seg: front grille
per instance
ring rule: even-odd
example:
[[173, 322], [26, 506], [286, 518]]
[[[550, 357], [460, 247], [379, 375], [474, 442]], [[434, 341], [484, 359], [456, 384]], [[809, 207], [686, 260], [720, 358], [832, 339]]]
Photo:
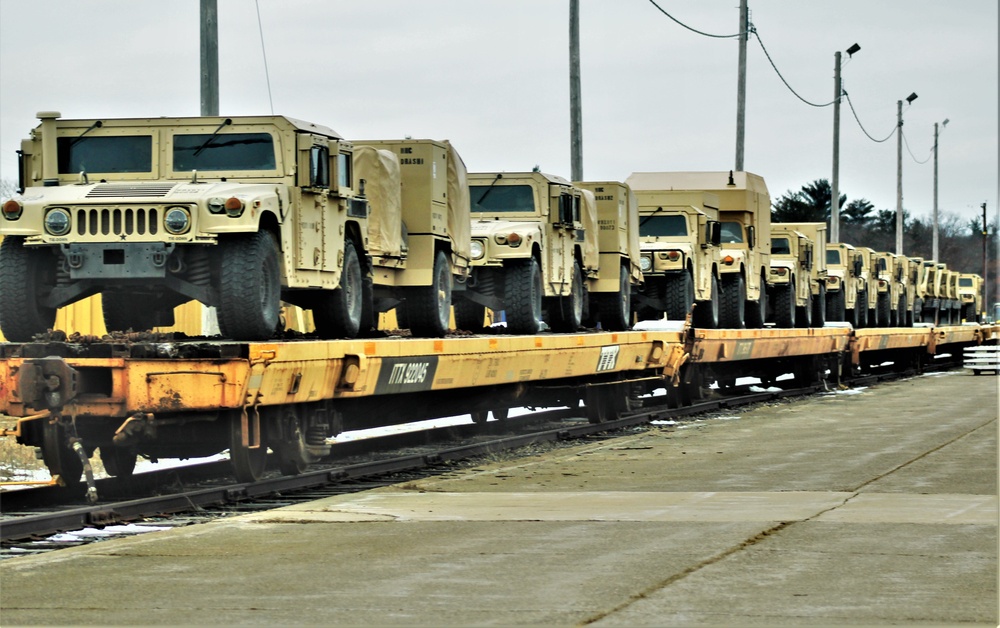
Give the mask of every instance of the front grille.
[[165, 197], [177, 184], [173, 182], [169, 183], [141, 184], [103, 184], [97, 185], [87, 194], [87, 198], [130, 197]]
[[76, 233], [81, 236], [138, 235], [154, 235], [158, 232], [159, 208], [119, 208], [78, 208], [75, 213], [75, 225]]

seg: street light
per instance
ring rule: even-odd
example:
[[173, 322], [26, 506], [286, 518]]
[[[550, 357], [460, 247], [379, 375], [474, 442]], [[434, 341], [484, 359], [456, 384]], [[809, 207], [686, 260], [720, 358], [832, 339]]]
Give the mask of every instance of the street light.
[[[896, 218], [896, 241], [895, 252], [898, 256], [903, 254], [903, 218], [902, 195], [902, 128], [903, 124], [902, 117], [902, 101], [897, 101], [897, 195]], [[911, 93], [906, 99], [907, 104], [911, 104], [918, 97], [916, 93]]]
[[[834, 124], [833, 141], [833, 165], [831, 181], [831, 226], [829, 234], [829, 242], [840, 242], [839, 231], [840, 214], [839, 191], [839, 141], [840, 119], [840, 102], [842, 94], [841, 73], [841, 51], [836, 51], [835, 56]], [[850, 58], [862, 48], [856, 42], [846, 50]]]
[[[938, 140], [939, 134], [938, 127], [938, 123], [934, 123], [934, 138], [933, 151], [934, 155], [933, 178], [933, 216], [932, 239], [932, 259], [938, 260], [939, 248], [938, 209]], [[942, 132], [949, 122], [949, 119], [945, 119], [941, 124]]]

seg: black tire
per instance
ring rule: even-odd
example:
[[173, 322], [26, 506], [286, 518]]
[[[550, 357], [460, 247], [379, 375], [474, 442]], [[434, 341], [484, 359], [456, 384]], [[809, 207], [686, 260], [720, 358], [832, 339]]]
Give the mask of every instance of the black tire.
[[220, 325], [231, 339], [247, 341], [271, 339], [279, 326], [281, 279], [280, 254], [275, 240], [270, 232], [260, 231], [252, 234], [229, 237], [220, 241], [217, 261], [221, 268], [218, 313]]
[[132, 330], [136, 332], [152, 330], [157, 325], [157, 311], [149, 306], [151, 302], [149, 297], [126, 293], [109, 291], [101, 293], [102, 310], [105, 326], [108, 332]]
[[826, 288], [824, 284], [820, 283], [818, 294], [816, 299], [813, 300], [812, 317], [812, 326], [818, 328], [824, 327], [826, 322], [826, 313], [827, 309], [826, 302]]
[[666, 276], [666, 294], [667, 316], [668, 320], [685, 320], [694, 303], [694, 283], [690, 270]]
[[322, 338], [328, 339], [357, 337], [360, 331], [365, 308], [365, 293], [363, 272], [359, 256], [353, 239], [349, 235], [344, 241], [344, 254], [339, 287], [333, 290], [325, 290], [318, 292], [313, 309], [313, 319], [317, 334]]
[[47, 249], [31, 248], [23, 246], [24, 237], [6, 236], [0, 244], [0, 330], [8, 342], [29, 342], [34, 335], [44, 333], [55, 325], [56, 309], [42, 306], [39, 302], [55, 284], [56, 260]]
[[746, 297], [746, 286], [742, 274], [729, 274], [723, 276], [720, 306], [720, 328], [742, 329], [746, 325], [744, 320]]
[[409, 327], [413, 336], [422, 337], [443, 337], [449, 329], [452, 300], [452, 277], [448, 257], [445, 252], [440, 250], [435, 253], [432, 275], [432, 285], [408, 289], [406, 307], [409, 320]]
[[882, 327], [889, 327], [891, 323], [891, 309], [890, 296], [888, 292], [878, 293], [876, 305], [877, 326]]
[[866, 289], [858, 292], [858, 293], [855, 305], [855, 314], [856, 323], [854, 326], [858, 328], [864, 328], [868, 326], [869, 319], [868, 318], [868, 293]]
[[615, 293], [602, 293], [597, 295], [598, 315], [603, 329], [610, 331], [623, 331], [631, 328], [631, 283], [628, 270], [623, 266], [619, 266], [619, 291]]
[[696, 328], [707, 329], [718, 329], [720, 322], [720, 310], [721, 292], [719, 279], [713, 274], [711, 277], [711, 295], [709, 300], [697, 302], [694, 312], [693, 319], [693, 323]]
[[455, 320], [457, 329], [478, 332], [484, 328], [485, 318], [485, 306], [464, 298], [456, 298], [453, 303]]
[[795, 326], [796, 316], [796, 310], [794, 302], [794, 284], [789, 284], [785, 286], [777, 286], [774, 291], [774, 299], [773, 310], [775, 326], [781, 328], [791, 328]]
[[845, 302], [846, 296], [842, 288], [832, 293], [826, 292], [826, 320], [836, 322], [842, 322], [848, 320]]
[[751, 328], [764, 328], [767, 314], [767, 303], [766, 276], [761, 276], [759, 285], [760, 287], [758, 301], [747, 301], [745, 307], [745, 317], [746, 327]]
[[582, 323], [583, 315], [584, 296], [583, 275], [579, 263], [574, 261], [571, 280], [570, 295], [553, 299], [549, 308], [549, 318], [548, 322], [553, 331], [569, 333], [578, 331]]
[[809, 292], [805, 306], [796, 306], [796, 326], [800, 328], [807, 328], [812, 327], [813, 301], [811, 292]]
[[539, 332], [542, 310], [543, 286], [541, 272], [536, 259], [532, 257], [527, 260], [519, 260], [509, 264], [509, 268], [505, 268], [504, 285], [506, 319], [508, 328], [511, 332], [519, 334], [535, 334]]
[[906, 297], [905, 294], [899, 298], [896, 310], [896, 319], [895, 326], [900, 327], [906, 327], [906, 317], [907, 313], [906, 304]]

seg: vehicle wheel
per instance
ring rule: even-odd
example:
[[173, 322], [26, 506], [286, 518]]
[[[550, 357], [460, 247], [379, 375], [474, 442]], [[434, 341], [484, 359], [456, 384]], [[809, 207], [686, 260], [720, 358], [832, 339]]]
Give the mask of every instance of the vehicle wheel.
[[115, 477], [131, 477], [135, 468], [137, 459], [135, 451], [130, 447], [120, 447], [112, 445], [102, 445], [98, 450], [103, 465], [108, 474]]
[[483, 330], [485, 319], [485, 306], [462, 297], [454, 299], [453, 303], [455, 320], [457, 329], [477, 332]]
[[40, 302], [55, 284], [56, 260], [47, 249], [28, 248], [23, 245], [24, 237], [6, 236], [0, 244], [0, 329], [8, 342], [29, 342], [34, 335], [44, 333], [55, 325], [56, 309], [42, 306]]
[[868, 295], [867, 290], [861, 290], [858, 293], [855, 305], [855, 316], [856, 322], [854, 326], [857, 328], [863, 328], [868, 326]]
[[260, 231], [252, 234], [236, 236], [220, 240], [217, 261], [221, 268], [218, 313], [220, 324], [233, 340], [263, 340], [273, 337], [279, 324], [281, 281], [280, 257], [277, 245], [271, 232]]
[[786, 286], [777, 287], [774, 295], [775, 299], [774, 308], [774, 321], [776, 326], [780, 328], [791, 328], [795, 326], [796, 320], [796, 309], [794, 301], [794, 279], [792, 282]]
[[519, 260], [511, 263], [509, 268], [505, 268], [505, 306], [508, 330], [518, 334], [537, 334], [540, 328], [543, 289], [541, 272], [536, 259], [532, 257], [527, 260]]
[[276, 422], [281, 428], [281, 439], [274, 443], [275, 452], [277, 456], [279, 469], [282, 474], [287, 476], [302, 474], [313, 460], [308, 450], [307, 436], [301, 419], [292, 406], [283, 406], [277, 410]]
[[693, 278], [689, 269], [678, 274], [666, 276], [666, 292], [667, 314], [668, 320], [684, 321], [694, 304], [694, 285]]
[[452, 279], [450, 265], [444, 251], [436, 251], [432, 279], [432, 285], [409, 289], [407, 297], [407, 313], [409, 317], [409, 325], [413, 336], [426, 337], [440, 337], [445, 335], [449, 329], [452, 300]]
[[805, 305], [800, 307], [796, 307], [796, 326], [802, 328], [808, 328], [812, 326], [812, 296], [810, 292]]
[[[260, 437], [260, 447], [251, 448], [243, 443], [243, 436], [241, 412], [231, 412], [230, 425], [230, 458], [237, 480], [242, 483], [256, 482], [263, 476], [267, 461], [267, 445], [262, 433]], [[253, 420], [248, 420], [248, 426], [252, 428]]]
[[360, 330], [365, 306], [364, 299], [365, 291], [361, 262], [353, 238], [347, 236], [344, 243], [344, 255], [340, 283], [339, 287], [333, 290], [322, 290], [317, 295], [317, 301], [313, 308], [313, 317], [317, 334], [323, 339], [348, 338], [356, 338]]
[[624, 266], [619, 266], [619, 292], [598, 294], [598, 304], [599, 318], [603, 329], [611, 331], [623, 331], [629, 329], [631, 325], [631, 283], [628, 271]]
[[812, 317], [812, 326], [818, 328], [824, 327], [826, 322], [826, 290], [825, 286], [822, 282], [819, 287], [819, 291], [816, 299], [813, 300]]
[[746, 287], [744, 279], [741, 274], [729, 274], [724, 276], [720, 304], [720, 327], [740, 329], [744, 328], [744, 319], [746, 296]]
[[549, 310], [549, 323], [553, 331], [570, 333], [578, 330], [582, 324], [584, 296], [583, 275], [579, 263], [574, 261], [571, 279], [570, 295], [562, 297], [558, 297], [552, 301]]
[[66, 486], [71, 488], [80, 483], [83, 472], [83, 464], [78, 455], [69, 445], [65, 428], [58, 424], [46, 423], [44, 427], [42, 449], [43, 461], [52, 476], [58, 475]]
[[157, 311], [149, 306], [156, 300], [147, 295], [139, 295], [127, 293], [110, 291], [101, 293], [103, 318], [107, 332], [116, 331], [126, 331], [131, 330], [135, 332], [148, 331], [157, 326]]
[[765, 324], [767, 312], [767, 302], [766, 277], [762, 276], [760, 279], [760, 289], [757, 301], [747, 301], [745, 308], [745, 320], [747, 328], [763, 328]]
[[890, 296], [888, 292], [878, 294], [876, 305], [877, 315], [877, 325], [880, 327], [889, 327], [891, 323], [891, 311]]
[[[846, 296], [842, 288], [832, 293], [826, 292], [826, 320], [830, 321], [839, 322], [847, 321], [848, 319], [845, 303]], [[852, 310], [852, 315], [856, 310]]]
[[905, 295], [901, 295], [898, 302], [896, 310], [896, 321], [895, 326], [902, 327], [906, 327], [906, 317], [907, 313], [906, 304], [906, 299]]
[[719, 327], [720, 309], [720, 286], [719, 279], [713, 274], [711, 277], [711, 295], [710, 300], [702, 301], [697, 302], [693, 316], [693, 322], [695, 327], [705, 329], [715, 329]]

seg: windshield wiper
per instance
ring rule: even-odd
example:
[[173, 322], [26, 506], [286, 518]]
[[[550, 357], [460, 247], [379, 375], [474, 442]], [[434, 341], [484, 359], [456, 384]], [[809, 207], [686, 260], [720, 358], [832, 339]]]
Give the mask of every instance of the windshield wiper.
[[226, 118], [216, 129], [212, 134], [193, 154], [193, 156], [197, 156], [208, 146], [221, 130], [224, 126], [231, 125], [233, 121], [229, 118]]
[[97, 128], [101, 128], [103, 126], [103, 122], [101, 120], [97, 120], [82, 133], [70, 142], [68, 148], [71, 148], [83, 139], [88, 133]]
[[502, 177], [502, 173], [498, 173], [493, 181], [476, 202], [475, 205], [481, 205], [482, 202], [486, 197], [492, 190], [495, 185]]
[[650, 219], [660, 212], [663, 211], [663, 207], [658, 207], [656, 210], [647, 216], [646, 216], [639, 222], [639, 226], [646, 224]]

